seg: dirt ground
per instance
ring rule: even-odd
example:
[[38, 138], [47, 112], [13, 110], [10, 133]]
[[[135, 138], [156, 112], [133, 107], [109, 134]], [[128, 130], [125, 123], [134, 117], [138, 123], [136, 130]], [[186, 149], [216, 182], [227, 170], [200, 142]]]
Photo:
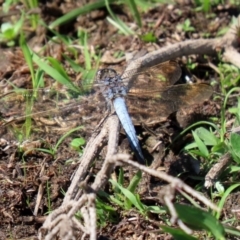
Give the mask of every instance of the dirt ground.
[[[82, 122], [76, 114], [72, 116], [73, 122], [67, 126], [79, 126], [83, 123], [85, 128], [68, 135], [53, 154], [35, 149], [52, 149], [63, 134], [70, 129], [55, 128], [43, 122], [39, 124], [36, 112], [43, 111], [40, 101], [34, 110], [32, 126], [33, 130], [29, 140], [19, 143], [20, 134], [11, 130], [23, 120], [14, 121], [6, 127], [1, 127], [0, 152], [0, 194], [1, 198], [0, 207], [0, 239], [37, 239], [37, 234], [45, 219], [48, 211], [53, 210], [60, 206], [72, 175], [77, 168], [81, 153], [68, 146], [72, 139], [80, 136], [88, 140], [102, 116], [100, 111], [88, 121]], [[73, 19], [69, 22], [56, 28], [59, 33], [70, 38], [76, 38], [78, 29], [86, 29], [88, 33], [88, 44], [94, 53], [101, 55], [100, 67], [112, 67], [120, 71], [126, 66], [126, 55], [135, 53], [141, 50], [152, 51], [182, 41], [207, 37], [212, 38], [217, 37], [220, 30], [228, 27], [233, 16], [237, 17], [240, 12], [240, 6], [232, 4], [226, 4], [214, 6], [209, 14], [194, 10], [192, 1], [178, 1], [174, 4], [159, 4], [141, 13], [142, 27], [138, 28], [136, 24], [131, 25], [137, 34], [129, 36], [122, 34], [106, 20], [108, 13], [106, 8], [99, 9]], [[195, 163], [191, 157], [180, 153], [184, 145], [192, 141], [192, 137], [190, 133], [177, 140], [174, 145], [171, 145], [172, 140], [185, 128], [196, 121], [209, 119], [210, 116], [218, 117], [220, 113], [219, 103], [208, 100], [199, 105], [188, 108], [184, 119], [178, 118], [175, 112], [163, 118], [162, 122], [150, 126], [136, 125], [136, 131], [141, 137], [141, 144], [148, 159], [154, 160], [156, 165], [174, 176], [178, 176], [193, 188], [201, 182], [197, 177], [194, 181], [192, 176], [204, 177], [207, 170], [202, 168], [197, 175]], [[114, 223], [108, 223], [98, 228], [98, 239], [172, 239], [170, 235], [159, 231], [159, 224], [163, 224], [162, 218], [156, 214], [146, 219], [134, 211], [127, 213], [118, 208], [117, 212], [118, 221]], [[21, 51], [20, 47], [8, 47], [2, 43], [1, 51], [4, 57], [0, 57], [0, 70], [2, 93], [9, 91], [8, 87], [4, 88], [3, 80], [8, 79], [17, 86], [29, 88], [31, 81], [31, 74]], [[54, 34], [41, 25], [33, 32], [26, 23], [25, 29], [29, 46], [36, 51], [45, 46], [42, 56], [51, 56], [61, 61], [68, 69], [72, 80], [76, 81], [80, 77], [61, 56], [66, 53], [69, 57], [73, 57], [65, 45], [48, 41]], [[218, 79], [218, 74], [212, 69], [207, 66], [208, 61], [216, 65], [219, 60], [217, 56], [206, 56], [194, 55], [177, 59], [184, 72], [189, 73], [196, 78], [208, 82], [212, 79]], [[42, 19], [49, 24], [61, 16], [92, 1], [39, 1], [39, 7], [36, 11], [40, 13]], [[161, 187], [155, 180], [146, 177], [143, 184], [139, 188], [139, 193], [145, 204], [158, 205], [158, 200], [149, 197], [155, 196]], [[113, 4], [111, 9], [122, 21], [134, 24], [134, 20], [129, 10], [121, 5]], [[10, 119], [14, 113], [22, 111], [21, 106], [21, 100], [15, 99], [11, 109], [2, 108], [1, 119]], [[20, 4], [15, 4], [10, 10], [10, 15], [0, 14], [1, 23], [20, 17], [18, 11]], [[130, 148], [123, 129], [120, 136], [120, 151], [130, 152]], [[227, 202], [225, 214], [230, 217], [228, 209], [238, 205], [238, 199], [235, 194]], [[90, 171], [92, 175], [100, 170], [105, 148]], [[143, 33], [152, 32], [157, 39], [153, 42], [146, 42], [142, 39]], [[194, 30], [184, 30], [179, 27], [188, 18]], [[77, 63], [84, 68], [85, 60], [83, 54], [78, 54]], [[187, 69], [186, 64], [190, 61], [199, 65], [194, 70]], [[42, 190], [42, 198], [37, 210], [35, 209], [37, 196]], [[126, 168], [126, 178], [130, 179], [133, 173], [131, 168]], [[149, 151], [161, 141], [162, 145], [153, 151]], [[185, 82], [184, 73], [179, 82]], [[138, 220], [132, 221], [128, 220], [133, 216]], [[70, 115], [69, 111], [65, 111], [62, 115]], [[97, 63], [93, 62], [93, 68], [97, 67]], [[52, 206], [49, 209], [49, 198]], [[46, 77], [47, 85], [50, 80]], [[198, 109], [205, 108], [204, 112]], [[168, 147], [168, 152], [163, 150]], [[40, 190], [43, 182], [44, 187]], [[105, 190], [109, 191], [108, 185]], [[207, 190], [204, 194], [208, 196]], [[80, 239], [80, 232], [77, 239]], [[0, 1], [0, 6], [4, 3]]]

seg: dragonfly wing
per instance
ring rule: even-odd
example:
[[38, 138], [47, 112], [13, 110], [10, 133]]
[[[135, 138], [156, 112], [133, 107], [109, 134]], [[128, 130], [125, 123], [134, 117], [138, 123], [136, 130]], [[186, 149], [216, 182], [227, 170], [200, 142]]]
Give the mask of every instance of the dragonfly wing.
[[213, 89], [210, 85], [203, 83], [197, 84], [188, 84], [174, 85], [165, 89], [165, 92], [161, 87], [158, 91], [157, 87], [152, 89], [147, 89], [147, 91], [142, 90], [138, 89], [137, 90], [130, 91], [128, 96], [126, 100], [130, 115], [132, 116], [134, 123], [143, 123], [147, 125], [150, 125], [161, 121], [172, 113], [178, 111], [179, 109], [203, 102], [203, 101], [208, 100], [213, 93]]
[[102, 113], [106, 106], [105, 102], [101, 94], [96, 94], [83, 97], [82, 96], [74, 99], [69, 99], [59, 93], [58, 96], [43, 92], [37, 92], [36, 96], [34, 96], [32, 91], [25, 90], [18, 93], [12, 92], [5, 94], [0, 97], [1, 111], [1, 120], [0, 129], [6, 128], [12, 125], [17, 129], [24, 129], [26, 125], [26, 119], [29, 118], [33, 120], [30, 127], [32, 132], [43, 132], [47, 131], [52, 133], [56, 131], [63, 133], [68, 131], [76, 126], [82, 125], [88, 129], [93, 128], [94, 124], [98, 124], [102, 117]]
[[[161, 63], [157, 65], [147, 68], [142, 68], [138, 73], [133, 76], [133, 80], [129, 83], [128, 84], [128, 89], [132, 90], [132, 88], [145, 90], [149, 88], [151, 89], [157, 86], [159, 90], [160, 88], [164, 90], [165, 87], [170, 86], [176, 83], [179, 79], [181, 77], [182, 71], [180, 67], [176, 61], [166, 61], [168, 62]], [[131, 70], [128, 71], [128, 72], [123, 75], [127, 76], [125, 75], [131, 75]]]
[[136, 154], [139, 162], [143, 163], [144, 165], [144, 159], [143, 155], [136, 133], [134, 126], [128, 112], [125, 101], [123, 98], [117, 97], [119, 98], [114, 99], [113, 102], [114, 107], [120, 121], [125, 131], [129, 141], [132, 148]]

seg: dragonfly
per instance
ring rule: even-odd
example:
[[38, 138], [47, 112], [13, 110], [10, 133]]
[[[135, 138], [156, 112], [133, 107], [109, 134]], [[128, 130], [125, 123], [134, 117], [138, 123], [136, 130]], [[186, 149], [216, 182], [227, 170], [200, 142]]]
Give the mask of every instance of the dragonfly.
[[[97, 71], [96, 77], [91, 89], [86, 95], [82, 95], [78, 98], [69, 101], [64, 98], [64, 94], [49, 91], [47, 97], [45, 92], [38, 93], [34, 100], [34, 104], [30, 103], [31, 109], [27, 106], [27, 102], [26, 98], [33, 95], [32, 93], [19, 94], [16, 90], [5, 94], [0, 99], [0, 103], [4, 111], [2, 119], [9, 117], [1, 127], [8, 126], [10, 122], [21, 121], [26, 115], [39, 119], [46, 115], [45, 121], [51, 122], [51, 119], [60, 111], [65, 120], [69, 122], [73, 119], [80, 124], [84, 122], [90, 122], [95, 126], [106, 110], [113, 109], [118, 117], [129, 141], [132, 149], [136, 155], [139, 162], [144, 163], [145, 161], [135, 129], [133, 124], [143, 123], [146, 125], [152, 125], [159, 121], [163, 118], [178, 110], [209, 99], [213, 92], [211, 86], [205, 83], [185, 84], [175, 84], [180, 78], [182, 73], [181, 68], [176, 61], [169, 61], [141, 70], [135, 74], [134, 79], [130, 85], [122, 75], [117, 73], [114, 69], [108, 68], [101, 69]], [[124, 76], [131, 72], [125, 71]], [[91, 87], [84, 86], [87, 90]]]

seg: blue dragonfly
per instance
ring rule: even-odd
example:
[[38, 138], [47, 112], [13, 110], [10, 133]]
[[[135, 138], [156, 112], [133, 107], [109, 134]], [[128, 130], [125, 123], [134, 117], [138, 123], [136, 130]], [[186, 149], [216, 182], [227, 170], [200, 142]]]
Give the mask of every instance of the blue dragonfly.
[[179, 79], [182, 73], [179, 65], [174, 61], [167, 61], [169, 62], [162, 63], [150, 68], [145, 71], [141, 71], [135, 75], [135, 80], [130, 87], [125, 83], [124, 78], [112, 69], [102, 69], [97, 72], [97, 83], [99, 83], [101, 91], [108, 105], [112, 105], [120, 121], [132, 148], [137, 156], [139, 162], [144, 163], [144, 158], [136, 133], [132, 119], [149, 125], [152, 121], [152, 124], [164, 116], [166, 116], [184, 107], [198, 103], [208, 99], [212, 93], [212, 86], [203, 83], [199, 84], [188, 84], [174, 85]]
[[[14, 91], [4, 94], [0, 99], [0, 103], [2, 107], [2, 129], [11, 125], [17, 126], [21, 128], [27, 123], [22, 120], [28, 117], [36, 119], [37, 125], [36, 129], [40, 130], [47, 125], [54, 124], [53, 117], [56, 121], [56, 115], [61, 116], [66, 124], [68, 129], [79, 124], [91, 123], [92, 128], [98, 123], [107, 109], [116, 112], [132, 148], [136, 155], [139, 162], [144, 163], [144, 157], [135, 131], [134, 124], [143, 123], [146, 125], [153, 125], [172, 113], [178, 110], [209, 99], [213, 91], [211, 86], [205, 83], [187, 84], [181, 84], [175, 85], [181, 76], [182, 72], [180, 67], [176, 61], [168, 61], [149, 68], [140, 70], [134, 77], [134, 81], [129, 84], [124, 77], [113, 69], [109, 68], [101, 69], [97, 71], [95, 82], [89, 86], [79, 84], [80, 88], [91, 90], [75, 99], [68, 99], [67, 90], [63, 94], [57, 91], [45, 90], [40, 92], [32, 98], [33, 94], [30, 90], [22, 92]], [[125, 71], [124, 76], [130, 75], [130, 71]], [[69, 123], [74, 121], [74, 126]], [[38, 125], [40, 121], [42, 124]]]

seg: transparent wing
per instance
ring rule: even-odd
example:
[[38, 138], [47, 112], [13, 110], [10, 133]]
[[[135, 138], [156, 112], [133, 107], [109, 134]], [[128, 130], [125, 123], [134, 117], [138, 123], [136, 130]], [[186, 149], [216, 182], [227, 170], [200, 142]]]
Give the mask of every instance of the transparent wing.
[[[182, 72], [180, 67], [176, 61], [168, 61], [156, 65], [149, 68], [145, 68], [141, 69], [138, 73], [134, 74], [133, 81], [128, 85], [129, 87], [130, 94], [135, 91], [144, 93], [146, 92], [150, 92], [156, 89], [156, 85], [158, 89], [163, 91], [165, 87], [170, 86], [174, 84], [178, 81], [181, 76]], [[132, 70], [125, 72], [124, 76], [131, 75]]]
[[22, 132], [23, 134], [31, 129], [31, 132], [42, 133], [56, 133], [56, 131], [62, 134], [77, 126], [83, 125], [87, 128], [94, 128], [101, 119], [102, 117], [102, 113], [105, 108], [105, 103], [102, 98], [101, 94], [94, 94], [87, 96], [70, 96], [67, 91], [59, 92], [44, 89], [36, 91], [28, 90], [15, 90], [2, 95], [0, 98], [1, 110], [1, 114], [0, 129], [1, 133], [9, 133], [7, 139], [9, 139], [14, 136], [9, 132]]
[[135, 123], [141, 122], [146, 124], [150, 124], [158, 122], [180, 109], [196, 104], [200, 103], [208, 99], [212, 95], [213, 91], [212, 87], [210, 85], [202, 83], [196, 84], [186, 84], [174, 85], [179, 79], [181, 75], [181, 69], [176, 61], [169, 61], [150, 68], [148, 71], [139, 73], [136, 77], [134, 83], [130, 89], [126, 100], [130, 114], [132, 117]]
[[[208, 100], [213, 93], [213, 89], [210, 85], [203, 83], [199, 83], [197, 84], [187, 84], [175, 85], [168, 87], [163, 92], [161, 88], [158, 90], [156, 85], [155, 90], [149, 91], [145, 94], [141, 94], [139, 91], [129, 95], [127, 99], [126, 99], [130, 115], [131, 115], [135, 124], [141, 122], [150, 125], [160, 121], [164, 119], [174, 112], [186, 107], [190, 107], [191, 105], [198, 104], [206, 100]], [[148, 96], [152, 96], [151, 98]]]

